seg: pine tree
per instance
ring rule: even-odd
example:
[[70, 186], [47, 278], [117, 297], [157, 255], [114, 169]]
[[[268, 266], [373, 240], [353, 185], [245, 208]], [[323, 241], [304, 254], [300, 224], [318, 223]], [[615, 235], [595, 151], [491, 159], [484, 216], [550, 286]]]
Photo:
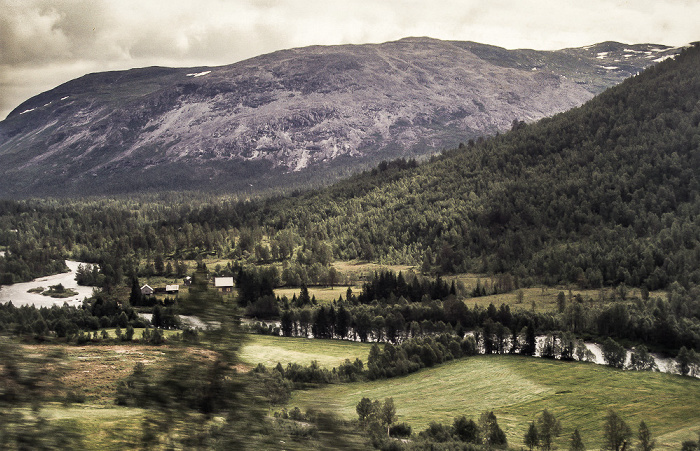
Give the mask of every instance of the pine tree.
[[571, 437], [571, 443], [570, 441], [569, 451], [585, 451], [585, 446], [583, 442], [578, 429], [577, 430], [576, 428]]
[[651, 432], [644, 421], [642, 421], [639, 426], [638, 434], [639, 444], [639, 451], [652, 451], [656, 446], [656, 442], [652, 438]]
[[540, 444], [539, 438], [536, 426], [535, 426], [534, 422], [531, 422], [527, 432], [524, 437], [524, 443], [531, 451]]
[[141, 290], [140, 284], [138, 279], [134, 274], [131, 279], [132, 283], [131, 284], [131, 290], [129, 299], [129, 303], [133, 306], [138, 306], [143, 304], [143, 296]]

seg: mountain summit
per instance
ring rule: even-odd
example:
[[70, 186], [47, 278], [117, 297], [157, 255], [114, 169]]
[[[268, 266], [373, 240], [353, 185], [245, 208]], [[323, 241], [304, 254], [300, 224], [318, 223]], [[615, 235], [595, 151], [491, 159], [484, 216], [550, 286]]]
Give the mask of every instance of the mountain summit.
[[209, 190], [240, 192], [320, 183], [385, 159], [420, 157], [473, 138], [508, 129], [514, 120], [530, 122], [582, 104], [596, 93], [679, 51], [660, 45], [628, 45], [610, 42], [581, 48], [556, 51], [510, 50], [469, 42], [442, 41], [428, 38], [407, 38], [392, 43], [362, 45], [318, 46], [280, 51], [222, 67], [172, 68], [155, 67], [89, 74], [27, 100], [0, 123], [0, 190], [8, 196], [114, 194], [140, 191]]

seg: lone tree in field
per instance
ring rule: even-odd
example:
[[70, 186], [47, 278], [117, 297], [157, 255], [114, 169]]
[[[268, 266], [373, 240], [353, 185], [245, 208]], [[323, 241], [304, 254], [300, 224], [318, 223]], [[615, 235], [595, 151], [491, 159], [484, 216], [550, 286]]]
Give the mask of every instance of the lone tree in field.
[[540, 443], [543, 450], [547, 451], [551, 450], [554, 439], [560, 435], [561, 431], [561, 423], [556, 419], [552, 413], [545, 409], [537, 419], [537, 427]]
[[488, 446], [499, 447], [507, 447], [507, 439], [505, 434], [498, 424], [496, 416], [491, 412], [484, 412], [479, 419], [479, 425], [482, 432], [482, 439], [484, 444]]
[[574, 433], [572, 435], [570, 444], [569, 449], [569, 451], [585, 451], [585, 447], [578, 429], [575, 429]]
[[386, 398], [381, 408], [379, 417], [381, 422], [387, 429], [387, 435], [388, 437], [391, 425], [396, 422], [397, 418], [395, 404], [394, 406], [393, 398]]
[[535, 447], [539, 446], [539, 438], [536, 426], [535, 426], [534, 422], [531, 422], [527, 432], [524, 437], [524, 444], [532, 451]]
[[360, 424], [367, 425], [372, 419], [376, 417], [377, 413], [377, 407], [375, 403], [379, 403], [376, 400], [374, 404], [369, 398], [363, 397], [356, 407], [356, 411], [358, 414]]
[[651, 433], [649, 429], [644, 421], [642, 421], [639, 426], [638, 434], [639, 444], [638, 449], [641, 451], [652, 451], [656, 446], [656, 442], [652, 438]]
[[620, 451], [632, 434], [631, 430], [629, 427], [615, 411], [609, 410], [607, 415], [605, 418], [603, 427], [604, 431], [604, 449], [609, 450]]
[[366, 428], [374, 430], [381, 427], [385, 427], [388, 435], [392, 424], [397, 421], [396, 409], [392, 398], [386, 398], [383, 404], [377, 400], [372, 401], [368, 398], [364, 397], [356, 406], [356, 410], [360, 424]]

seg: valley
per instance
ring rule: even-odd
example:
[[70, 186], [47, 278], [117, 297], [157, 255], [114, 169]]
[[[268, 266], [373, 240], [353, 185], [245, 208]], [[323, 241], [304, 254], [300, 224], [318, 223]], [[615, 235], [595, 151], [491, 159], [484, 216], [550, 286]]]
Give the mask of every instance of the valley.
[[[422, 159], [400, 153], [323, 188], [241, 198], [237, 191], [187, 191], [172, 172], [163, 173], [176, 189], [167, 193], [129, 184], [139, 194], [113, 195], [106, 176], [103, 191], [88, 196], [20, 198], [33, 193], [31, 171], [15, 173], [28, 181], [12, 193], [0, 201], [0, 292], [21, 294], [52, 277], [70, 277], [89, 299], [64, 305], [60, 300], [38, 305], [0, 302], [0, 409], [3, 440], [62, 449], [186, 448], [217, 449], [516, 449], [535, 446], [531, 431], [557, 448], [606, 449], [642, 445], [651, 435], [658, 449], [694, 449], [700, 429], [700, 269], [700, 80], [700, 48], [695, 44], [562, 113], [508, 120], [499, 134], [479, 137], [465, 132], [446, 151]], [[618, 45], [610, 43], [548, 55], [526, 51], [510, 53], [476, 44], [410, 39], [387, 44], [334, 49], [345, 56], [330, 56], [327, 48], [290, 50], [226, 68], [154, 69], [135, 71], [149, 82], [130, 84], [132, 107], [146, 96], [165, 122], [132, 113], [117, 120], [174, 142], [163, 154], [178, 153], [176, 115], [201, 118], [203, 128], [218, 122], [182, 100], [197, 98], [219, 101], [251, 82], [235, 71], [258, 75], [255, 83], [272, 84], [294, 79], [275, 75], [275, 70], [320, 61], [338, 84], [350, 72], [399, 60], [350, 58], [356, 52], [418, 51], [428, 66], [445, 55], [430, 51], [445, 46], [494, 65], [492, 74], [513, 77], [524, 68], [539, 81], [538, 57], [552, 64], [579, 58], [599, 60], [607, 77]], [[32, 99], [2, 124], [14, 127], [10, 162], [24, 144], [20, 131], [32, 113], [51, 114], [48, 98]], [[124, 84], [123, 72], [86, 76], [118, 117], [120, 101], [103, 83]], [[440, 79], [415, 62], [407, 71], [410, 84], [435, 87]], [[595, 69], [568, 81], [592, 97], [602, 81]], [[321, 77], [307, 94], [302, 85], [292, 87], [301, 95], [327, 95], [329, 78]], [[34, 155], [48, 181], [62, 179], [49, 165], [52, 154]], [[663, 51], [623, 46], [622, 51], [652, 62]], [[264, 108], [280, 98], [252, 96], [240, 108]], [[176, 99], [168, 95], [169, 78], [187, 77]], [[90, 119], [94, 133], [109, 137], [112, 125]], [[76, 137], [72, 164], [95, 170], [84, 161]], [[143, 151], [135, 146], [125, 154], [110, 154], [110, 165]], [[226, 91], [224, 79], [237, 79], [237, 88]], [[447, 83], [445, 97], [463, 95]], [[306, 178], [298, 163], [285, 169]], [[78, 272], [76, 261], [97, 265]], [[319, 125], [334, 115], [318, 111]], [[669, 358], [662, 373], [657, 356]], [[210, 163], [225, 172], [216, 154]], [[43, 113], [32, 102], [47, 102]]]

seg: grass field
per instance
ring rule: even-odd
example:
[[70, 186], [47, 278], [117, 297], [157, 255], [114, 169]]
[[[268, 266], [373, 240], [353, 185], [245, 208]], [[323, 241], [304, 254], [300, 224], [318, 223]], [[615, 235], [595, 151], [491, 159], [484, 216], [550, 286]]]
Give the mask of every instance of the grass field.
[[[565, 292], [566, 302], [576, 302], [570, 299], [580, 294], [584, 301], [584, 305], [605, 305], [610, 303], [611, 288], [582, 290], [578, 289], [569, 289], [565, 287], [536, 287], [517, 290], [511, 292], [486, 296], [465, 298], [464, 303], [472, 309], [475, 305], [485, 308], [492, 303], [497, 307], [503, 304], [507, 305], [513, 310], [534, 310], [539, 313], [548, 312], [554, 312], [558, 310], [557, 297], [559, 292]], [[462, 278], [458, 275], [454, 280], [461, 280], [470, 292], [476, 285], [476, 281], [470, 284], [469, 280], [475, 280], [473, 276]], [[631, 302], [642, 297], [639, 289], [630, 289], [627, 298], [627, 302]], [[667, 298], [666, 291], [650, 292], [650, 297], [654, 298], [658, 297]], [[522, 291], [522, 302], [519, 301], [518, 291]], [[601, 301], [601, 293], [605, 298]], [[487, 279], [481, 278], [482, 283]]]
[[252, 366], [262, 363], [269, 367], [274, 367], [279, 361], [284, 366], [291, 362], [307, 365], [316, 360], [321, 367], [331, 368], [340, 365], [346, 359], [353, 361], [358, 357], [366, 364], [371, 344], [336, 340], [317, 340], [313, 339], [277, 337], [251, 334], [247, 336], [249, 341], [243, 346], [240, 354], [241, 360], [245, 363]]
[[406, 273], [414, 270], [415, 266], [399, 265], [382, 265], [374, 263], [355, 261], [336, 261], [331, 265], [344, 276], [359, 286], [371, 276], [375, 272], [379, 272], [389, 270], [395, 273], [402, 272]]
[[573, 429], [578, 428], [588, 449], [601, 449], [602, 422], [608, 408], [616, 410], [636, 433], [640, 420], [646, 422], [657, 440], [658, 449], [679, 449], [682, 441], [697, 438], [696, 431], [700, 431], [700, 380], [659, 373], [625, 372], [598, 365], [544, 360], [512, 356], [480, 356], [446, 364], [401, 378], [365, 383], [339, 384], [320, 389], [294, 392], [290, 406], [332, 409], [347, 418], [356, 418], [355, 406], [362, 397], [381, 400], [392, 396], [397, 407], [398, 422], [408, 422], [416, 431], [423, 430], [431, 420], [450, 424], [455, 417], [463, 415], [476, 419], [484, 411], [493, 410], [507, 435], [510, 446], [519, 446], [530, 422], [544, 409], [553, 412], [562, 423], [563, 431], [557, 442], [559, 448], [567, 448]]
[[[322, 287], [311, 287], [308, 287], [309, 296], [314, 297], [319, 304], [328, 304], [342, 296], [345, 300], [348, 286]], [[286, 296], [290, 301], [293, 296], [299, 297], [301, 288], [278, 288], [274, 290], [275, 295], [281, 297]], [[351, 286], [352, 291], [356, 294], [361, 291], [361, 286]]]

